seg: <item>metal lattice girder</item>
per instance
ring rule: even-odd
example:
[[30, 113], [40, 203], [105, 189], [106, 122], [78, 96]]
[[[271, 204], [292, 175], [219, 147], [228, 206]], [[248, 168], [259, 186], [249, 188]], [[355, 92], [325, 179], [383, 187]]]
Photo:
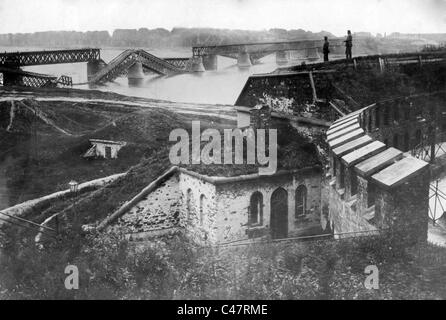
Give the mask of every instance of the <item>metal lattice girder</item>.
[[144, 69], [162, 75], [166, 75], [185, 72], [185, 70], [163, 59], [157, 57], [143, 50], [126, 50], [115, 58], [104, 68], [94, 75], [89, 82], [98, 84], [112, 81], [121, 76], [126, 75], [129, 68], [137, 61], [141, 62]]
[[[1, 72], [4, 79], [5, 74], [10, 75], [14, 75], [13, 79], [6, 85], [11, 85], [31, 87], [40, 87], [55, 86], [57, 82], [57, 78], [53, 76], [42, 74], [26, 71], [19, 69], [14, 69], [0, 66], [0, 74]], [[5, 83], [2, 84], [5, 85]]]
[[71, 87], [73, 83], [72, 82], [72, 78], [68, 76], [64, 75], [61, 75], [57, 80], [57, 84], [61, 84], [59, 85], [66, 87]]
[[[318, 48], [322, 48], [324, 40], [320, 39], [313, 40], [301, 40], [297, 41], [275, 42], [249, 43], [224, 45], [210, 46], [197, 46], [192, 49], [194, 57], [209, 55], [222, 55], [224, 56], [236, 54], [240, 52], [257, 53], [261, 53], [265, 54], [280, 51], [294, 51]], [[330, 40], [330, 47], [337, 47], [343, 45], [343, 39], [339, 38]]]
[[18, 67], [36, 65], [55, 64], [70, 63], [94, 61], [95, 60], [100, 60], [100, 49], [94, 48], [87, 48], [85, 49], [59, 50], [43, 51], [15, 52], [0, 53], [0, 65]]
[[187, 64], [190, 60], [190, 58], [164, 58], [165, 61], [173, 65], [178, 68], [183, 69], [183, 70], [186, 69]]

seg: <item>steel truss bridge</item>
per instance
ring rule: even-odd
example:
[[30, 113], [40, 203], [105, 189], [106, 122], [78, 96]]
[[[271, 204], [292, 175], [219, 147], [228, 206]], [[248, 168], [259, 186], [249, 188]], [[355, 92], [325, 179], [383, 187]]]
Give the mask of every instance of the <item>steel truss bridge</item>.
[[[234, 58], [236, 58], [238, 54], [242, 52], [247, 53], [254, 59], [260, 59], [260, 58], [275, 52], [288, 51], [297, 51], [315, 49], [322, 49], [324, 41], [319, 39], [317, 40], [303, 40], [297, 41], [275, 42], [248, 43], [224, 45], [208, 46], [197, 46], [192, 48], [193, 53], [193, 57], [201, 57], [211, 55], [219, 55]], [[330, 47], [333, 48], [344, 46], [343, 39], [339, 38], [330, 39]]]
[[12, 69], [4, 67], [0, 67], [0, 72], [2, 75], [0, 83], [4, 85], [4, 74], [6, 73], [11, 76], [12, 74], [12, 81], [7, 85], [13, 85], [31, 87], [54, 87], [60, 85], [65, 87], [72, 86], [72, 81], [71, 77], [65, 76], [63, 75], [58, 78], [57, 77], [48, 75], [25, 71], [18, 69]]
[[94, 64], [99, 63], [106, 66], [89, 77], [88, 83], [95, 84], [104, 83], [108, 81], [112, 81], [118, 77], [126, 74], [128, 69], [137, 62], [141, 62], [142, 66], [145, 71], [150, 71], [162, 75], [168, 75], [185, 72], [188, 66], [189, 58], [173, 58], [161, 59], [143, 50], [126, 50], [115, 58], [107, 65], [101, 58], [100, 49], [96, 48], [86, 48], [80, 49], [19, 52], [10, 52], [0, 53], [0, 73], [2, 77], [1, 83], [5, 86], [51, 87], [58, 86], [73, 86], [71, 77], [63, 75], [58, 78], [54, 76], [25, 71], [20, 68], [29, 66], [86, 62]]
[[8, 66], [17, 68], [19, 67], [41, 65], [71, 63], [86, 62], [100, 60], [100, 49], [87, 48], [85, 49], [57, 50], [43, 51], [16, 52], [0, 53], [0, 65]]
[[100, 84], [112, 81], [121, 76], [126, 75], [130, 67], [134, 65], [135, 63], [140, 62], [144, 71], [153, 72], [162, 75], [171, 75], [186, 72], [186, 64], [189, 59], [175, 58], [166, 59], [166, 60], [159, 58], [143, 50], [127, 49], [115, 58], [105, 67], [91, 77], [88, 83], [95, 84]]

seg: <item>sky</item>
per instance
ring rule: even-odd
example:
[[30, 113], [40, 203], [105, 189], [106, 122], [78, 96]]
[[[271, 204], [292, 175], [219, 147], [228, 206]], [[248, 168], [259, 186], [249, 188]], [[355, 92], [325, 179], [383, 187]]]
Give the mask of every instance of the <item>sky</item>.
[[161, 27], [170, 30], [174, 27], [204, 27], [255, 30], [261, 30], [273, 28], [302, 29], [317, 32], [322, 30], [329, 31], [338, 36], [343, 36], [348, 28], [354, 32], [368, 31], [374, 34], [395, 32], [410, 33], [431, 33], [446, 32], [446, 0], [274, 0], [0, 0], [0, 33], [22, 33], [53, 30], [73, 30], [77, 31], [98, 30], [107, 30], [111, 33], [114, 29], [123, 28], [137, 29], [143, 27], [151, 29]]

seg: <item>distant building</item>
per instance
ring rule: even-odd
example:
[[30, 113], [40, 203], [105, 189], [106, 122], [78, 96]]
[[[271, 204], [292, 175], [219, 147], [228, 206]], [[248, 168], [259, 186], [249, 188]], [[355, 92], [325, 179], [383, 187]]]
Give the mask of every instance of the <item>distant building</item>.
[[83, 156], [85, 158], [97, 158], [114, 159], [118, 157], [118, 154], [121, 148], [127, 144], [126, 142], [118, 141], [114, 141], [94, 139], [90, 139], [92, 146]]

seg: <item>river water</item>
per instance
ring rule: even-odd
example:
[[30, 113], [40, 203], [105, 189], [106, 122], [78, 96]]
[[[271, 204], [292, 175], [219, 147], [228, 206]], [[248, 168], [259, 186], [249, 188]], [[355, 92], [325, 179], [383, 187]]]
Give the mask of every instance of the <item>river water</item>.
[[[113, 82], [97, 89], [105, 90], [127, 95], [173, 101], [180, 102], [215, 104], [234, 104], [249, 76], [255, 73], [264, 73], [273, 71], [278, 67], [274, 53], [261, 59], [260, 63], [248, 68], [238, 68], [234, 59], [218, 56], [218, 69], [214, 71], [209, 71], [190, 74], [181, 74], [168, 77], [147, 74], [141, 87], [129, 87], [127, 78], [119, 78]], [[74, 83], [87, 82], [87, 68], [86, 63], [47, 65], [26, 67], [25, 70], [59, 76], [63, 74], [72, 77]], [[145, 50], [161, 58], [176, 57], [192, 57], [191, 49], [185, 48], [170, 50]], [[101, 58], [107, 63], [121, 53], [124, 49], [102, 49]], [[0, 47], [0, 51], [18, 51], [43, 50], [34, 48], [10, 48]], [[88, 89], [86, 85], [74, 87]], [[294, 61], [295, 65], [301, 61]]]

